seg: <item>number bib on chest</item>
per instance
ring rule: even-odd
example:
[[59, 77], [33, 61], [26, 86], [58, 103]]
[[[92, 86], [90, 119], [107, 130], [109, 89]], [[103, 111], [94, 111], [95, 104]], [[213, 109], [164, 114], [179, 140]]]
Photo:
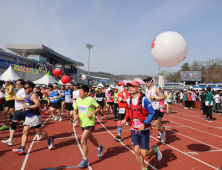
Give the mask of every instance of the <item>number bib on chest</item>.
[[97, 98], [97, 101], [102, 101], [102, 98]]
[[53, 101], [53, 99], [54, 98], [50, 97], [50, 101]]
[[6, 92], [5, 94], [5, 98], [8, 98], [8, 94]]
[[69, 97], [65, 97], [65, 101], [66, 103], [70, 103], [71, 102], [71, 98]]
[[125, 114], [125, 108], [119, 108], [119, 114]]
[[86, 105], [78, 105], [78, 109], [79, 113], [88, 113], [88, 106]]
[[138, 129], [138, 126], [142, 124], [139, 120], [140, 119], [133, 119], [133, 127]]

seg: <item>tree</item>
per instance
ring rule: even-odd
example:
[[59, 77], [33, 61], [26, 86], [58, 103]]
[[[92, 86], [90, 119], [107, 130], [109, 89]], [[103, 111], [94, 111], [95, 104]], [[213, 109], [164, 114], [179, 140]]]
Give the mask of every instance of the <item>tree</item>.
[[190, 71], [190, 66], [188, 62], [184, 63], [181, 67], [181, 71]]

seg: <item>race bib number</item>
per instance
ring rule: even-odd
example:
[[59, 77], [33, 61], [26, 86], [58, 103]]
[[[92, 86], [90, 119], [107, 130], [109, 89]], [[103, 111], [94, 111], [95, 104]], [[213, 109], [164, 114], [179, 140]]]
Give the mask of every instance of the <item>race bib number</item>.
[[79, 105], [78, 108], [79, 113], [86, 113], [87, 115], [88, 111], [88, 106], [86, 105]]
[[8, 94], [6, 92], [5, 94], [5, 98], [8, 98]]
[[102, 98], [97, 98], [97, 101], [102, 101]]
[[125, 108], [120, 108], [119, 110], [119, 114], [125, 114]]
[[138, 126], [142, 124], [139, 120], [140, 119], [133, 119], [133, 127], [138, 129]]
[[71, 101], [71, 99], [66, 97], [65, 100], [66, 103], [70, 103]]
[[50, 101], [53, 101], [53, 99], [54, 98], [50, 97]]
[[64, 95], [64, 93], [60, 93], [62, 94], [63, 97]]
[[[31, 106], [29, 104], [29, 103], [26, 103], [27, 107]], [[29, 110], [31, 109], [27, 109], [25, 110]]]
[[40, 100], [40, 96], [38, 96], [39, 101]]
[[122, 99], [123, 98], [119, 97], [119, 101], [122, 101]]

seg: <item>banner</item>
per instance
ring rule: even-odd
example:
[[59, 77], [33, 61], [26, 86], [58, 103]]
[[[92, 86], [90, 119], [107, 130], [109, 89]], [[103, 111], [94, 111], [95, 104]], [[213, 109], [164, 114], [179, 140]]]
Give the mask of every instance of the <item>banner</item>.
[[40, 74], [44, 75], [48, 72], [41, 70], [36, 69], [20, 66], [18, 65], [14, 65], [14, 70], [24, 72], [36, 74]]

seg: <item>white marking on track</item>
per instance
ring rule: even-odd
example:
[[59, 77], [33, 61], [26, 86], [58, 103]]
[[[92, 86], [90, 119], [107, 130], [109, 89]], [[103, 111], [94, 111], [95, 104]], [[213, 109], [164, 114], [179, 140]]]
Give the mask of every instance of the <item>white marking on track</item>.
[[192, 154], [195, 153], [193, 154], [198, 153], [213, 152], [218, 152], [222, 151], [222, 149], [218, 150], [215, 150], [203, 151], [189, 152], [184, 152], [188, 154]]
[[[38, 136], [35, 135], [30, 146], [29, 147], [28, 152], [26, 154], [25, 158], [23, 162], [23, 164], [21, 168], [21, 170], [24, 170], [29, 156], [31, 149], [35, 141], [35, 138]], [[42, 125], [41, 127], [43, 127], [46, 122], [51, 116], [49, 116]]]
[[[76, 134], [76, 132], [74, 124], [73, 123], [73, 128], [75, 139], [76, 137], [76, 141], [77, 143], [79, 148], [82, 155], [83, 157], [83, 151], [80, 145], [78, 138]], [[89, 163], [88, 164], [88, 169], [91, 170], [92, 170], [92, 169]]]
[[[103, 125], [97, 117], [96, 115], [96, 118], [99, 122], [107, 131], [108, 133], [109, 131], [109, 134], [115, 138], [115, 136]], [[133, 151], [123, 143], [122, 142], [118, 142], [120, 143], [125, 147], [131, 152], [134, 154], [136, 153]], [[155, 170], [158, 170], [146, 161], [144, 160], [145, 163], [149, 166]]]

